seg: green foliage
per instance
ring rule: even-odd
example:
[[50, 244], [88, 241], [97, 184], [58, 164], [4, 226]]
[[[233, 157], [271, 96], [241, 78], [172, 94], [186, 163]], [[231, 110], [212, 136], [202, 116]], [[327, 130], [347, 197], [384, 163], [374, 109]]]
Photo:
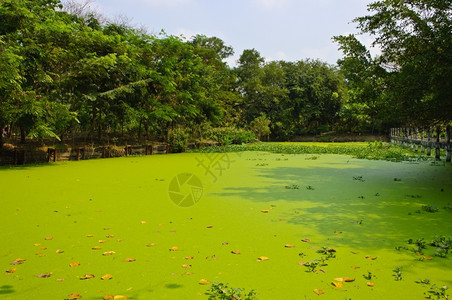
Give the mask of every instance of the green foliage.
[[182, 152], [186, 150], [188, 143], [188, 139], [189, 135], [187, 131], [181, 128], [177, 128], [168, 132], [168, 141], [171, 147], [171, 151], [174, 152]]
[[253, 142], [255, 139], [255, 135], [251, 132], [244, 129], [239, 129], [235, 127], [219, 127], [217, 128], [213, 128], [207, 131], [205, 135], [206, 138], [214, 140], [224, 145], [236, 144], [240, 145], [241, 144]]
[[267, 136], [271, 133], [270, 129], [270, 126], [269, 126], [271, 122], [267, 117], [265, 113], [261, 113], [261, 115], [253, 120], [250, 125], [251, 126], [251, 130], [256, 136], [259, 141], [263, 136]]
[[446, 286], [438, 287], [435, 285], [433, 285], [428, 292], [424, 293], [425, 294], [425, 298], [430, 299], [438, 299], [436, 300], [443, 299], [449, 299], [449, 295], [445, 294], [448, 289], [448, 287]]
[[207, 295], [209, 300], [229, 300], [233, 299], [240, 300], [253, 300], [257, 299], [255, 290], [252, 290], [247, 293], [245, 290], [246, 289], [231, 287], [230, 288], [228, 283], [213, 282], [205, 294]]
[[395, 281], [401, 281], [402, 279], [402, 268], [401, 266], [397, 266], [393, 271], [393, 275], [391, 276], [393, 276]]

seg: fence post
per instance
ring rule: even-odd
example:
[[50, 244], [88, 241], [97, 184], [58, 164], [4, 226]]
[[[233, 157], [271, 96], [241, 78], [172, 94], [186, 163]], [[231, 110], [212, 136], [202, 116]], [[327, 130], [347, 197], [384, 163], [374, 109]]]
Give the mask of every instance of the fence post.
[[451, 150], [452, 152], [450, 140], [451, 134], [451, 127], [449, 123], [446, 128], [446, 162], [451, 162]]
[[440, 158], [440, 129], [438, 126], [436, 129], [437, 138], [436, 140], [435, 153], [435, 157], [438, 161]]

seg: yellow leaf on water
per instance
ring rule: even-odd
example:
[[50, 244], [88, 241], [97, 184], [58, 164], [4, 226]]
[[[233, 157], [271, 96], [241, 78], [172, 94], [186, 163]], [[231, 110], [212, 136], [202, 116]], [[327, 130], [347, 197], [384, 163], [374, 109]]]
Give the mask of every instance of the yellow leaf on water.
[[99, 246], [96, 246], [92, 247], [92, 250], [99, 250], [102, 248]]
[[269, 210], [265, 209], [266, 210], [261, 210], [262, 213], [269, 213]]
[[422, 257], [426, 260], [431, 260], [434, 258], [427, 256]]
[[269, 260], [269, 258], [264, 256], [262, 256], [258, 258], [257, 261], [259, 262]]
[[103, 280], [110, 280], [114, 277], [110, 274], [106, 274], [100, 278]]
[[372, 287], [376, 286], [375, 285], [375, 283], [367, 282], [367, 286]]
[[147, 224], [147, 221], [141, 221], [141, 224]]
[[92, 237], [94, 237], [94, 235], [90, 234], [88, 235], [86, 236], [91, 238]]
[[208, 225], [205, 227], [209, 229], [213, 228], [213, 225]]
[[188, 265], [184, 264], [183, 266], [182, 264], [182, 268], [187, 269], [192, 267], [192, 265]]
[[176, 246], [171, 247], [169, 250], [172, 251], [179, 251], [179, 248]]
[[102, 254], [104, 256], [108, 256], [112, 255], [116, 253], [115, 251], [107, 251]]
[[341, 288], [343, 287], [343, 283], [340, 281], [336, 282], [338, 281], [334, 281], [333, 280], [332, 285], [336, 287]]
[[66, 279], [62, 278], [57, 278], [56, 281], [58, 282], [62, 282]]
[[112, 235], [106, 235], [106, 238], [113, 238], [116, 236]]
[[98, 243], [106, 243], [106, 240], [99, 240]]
[[46, 237], [45, 240], [53, 240], [53, 237]]
[[300, 241], [304, 242], [310, 242], [310, 239], [308, 238], [306, 238]]
[[241, 251], [239, 250], [234, 250], [230, 252], [233, 254], [241, 254]]
[[113, 300], [115, 296], [113, 295], [106, 295], [102, 298], [105, 300]]
[[134, 258], [126, 258], [125, 261], [128, 262], [133, 262], [137, 260]]
[[96, 277], [92, 274], [85, 274], [84, 276], [79, 279], [84, 280], [95, 278]]
[[37, 247], [42, 246], [42, 244], [40, 243], [35, 243], [34, 246]]
[[325, 291], [323, 290], [315, 289], [312, 291], [318, 295], [321, 295], [325, 293]]
[[44, 250], [48, 249], [46, 248], [48, 247], [42, 247], [39, 249]]
[[334, 233], [337, 234], [342, 234], [342, 231], [339, 231], [335, 230]]
[[211, 282], [205, 279], [201, 279], [198, 283], [201, 285], [207, 285], [211, 283]]
[[68, 297], [68, 300], [79, 299], [83, 298], [82, 297], [79, 293], [73, 293], [71, 294], [70, 294], [66, 297]]
[[294, 248], [295, 246], [291, 244], [285, 244], [285, 246], [283, 247], [288, 248]]
[[194, 257], [192, 256], [186, 256], [185, 259], [188, 260], [194, 259]]
[[130, 299], [126, 296], [120, 295], [115, 295], [113, 299], [116, 300], [125, 300]]
[[80, 262], [72, 262], [68, 265], [71, 267], [75, 267], [80, 265]]
[[55, 251], [57, 252], [55, 253], [59, 254], [64, 253], [64, 251], [59, 249]]
[[146, 244], [146, 247], [151, 247], [155, 246], [155, 243], [150, 243]]
[[354, 270], [359, 269], [361, 268], [358, 266], [351, 266], [351, 268], [356, 269]]
[[298, 265], [303, 265], [303, 266], [307, 264], [307, 262], [305, 261], [300, 261], [299, 260]]
[[22, 258], [17, 258], [17, 259], [10, 263], [10, 265], [15, 265], [22, 264], [27, 260]]
[[355, 278], [344, 277], [343, 280], [346, 282], [351, 282], [355, 281]]
[[334, 278], [334, 281], [343, 282], [344, 280], [344, 278]]
[[10, 273], [14, 273], [18, 270], [15, 268], [11, 268], [13, 269], [6, 270], [6, 273], [12, 274]]

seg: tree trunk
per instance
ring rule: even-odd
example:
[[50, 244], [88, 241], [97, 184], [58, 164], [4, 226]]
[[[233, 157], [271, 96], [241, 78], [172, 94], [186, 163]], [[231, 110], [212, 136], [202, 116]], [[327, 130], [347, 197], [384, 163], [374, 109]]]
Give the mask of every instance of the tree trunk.
[[0, 150], [3, 149], [3, 132], [1, 132], [0, 135]]

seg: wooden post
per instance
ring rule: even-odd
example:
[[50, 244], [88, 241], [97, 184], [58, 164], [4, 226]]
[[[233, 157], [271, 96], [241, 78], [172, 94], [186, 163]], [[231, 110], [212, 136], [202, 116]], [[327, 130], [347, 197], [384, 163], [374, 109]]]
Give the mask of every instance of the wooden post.
[[427, 152], [426, 155], [429, 156], [431, 156], [431, 132], [430, 128], [427, 128], [427, 150], [426, 148]]
[[437, 135], [436, 144], [435, 158], [438, 160], [440, 159], [440, 129], [438, 126], [436, 130]]
[[446, 128], [446, 162], [451, 162], [451, 153], [452, 149], [450, 141], [451, 135], [451, 127], [449, 123]]

